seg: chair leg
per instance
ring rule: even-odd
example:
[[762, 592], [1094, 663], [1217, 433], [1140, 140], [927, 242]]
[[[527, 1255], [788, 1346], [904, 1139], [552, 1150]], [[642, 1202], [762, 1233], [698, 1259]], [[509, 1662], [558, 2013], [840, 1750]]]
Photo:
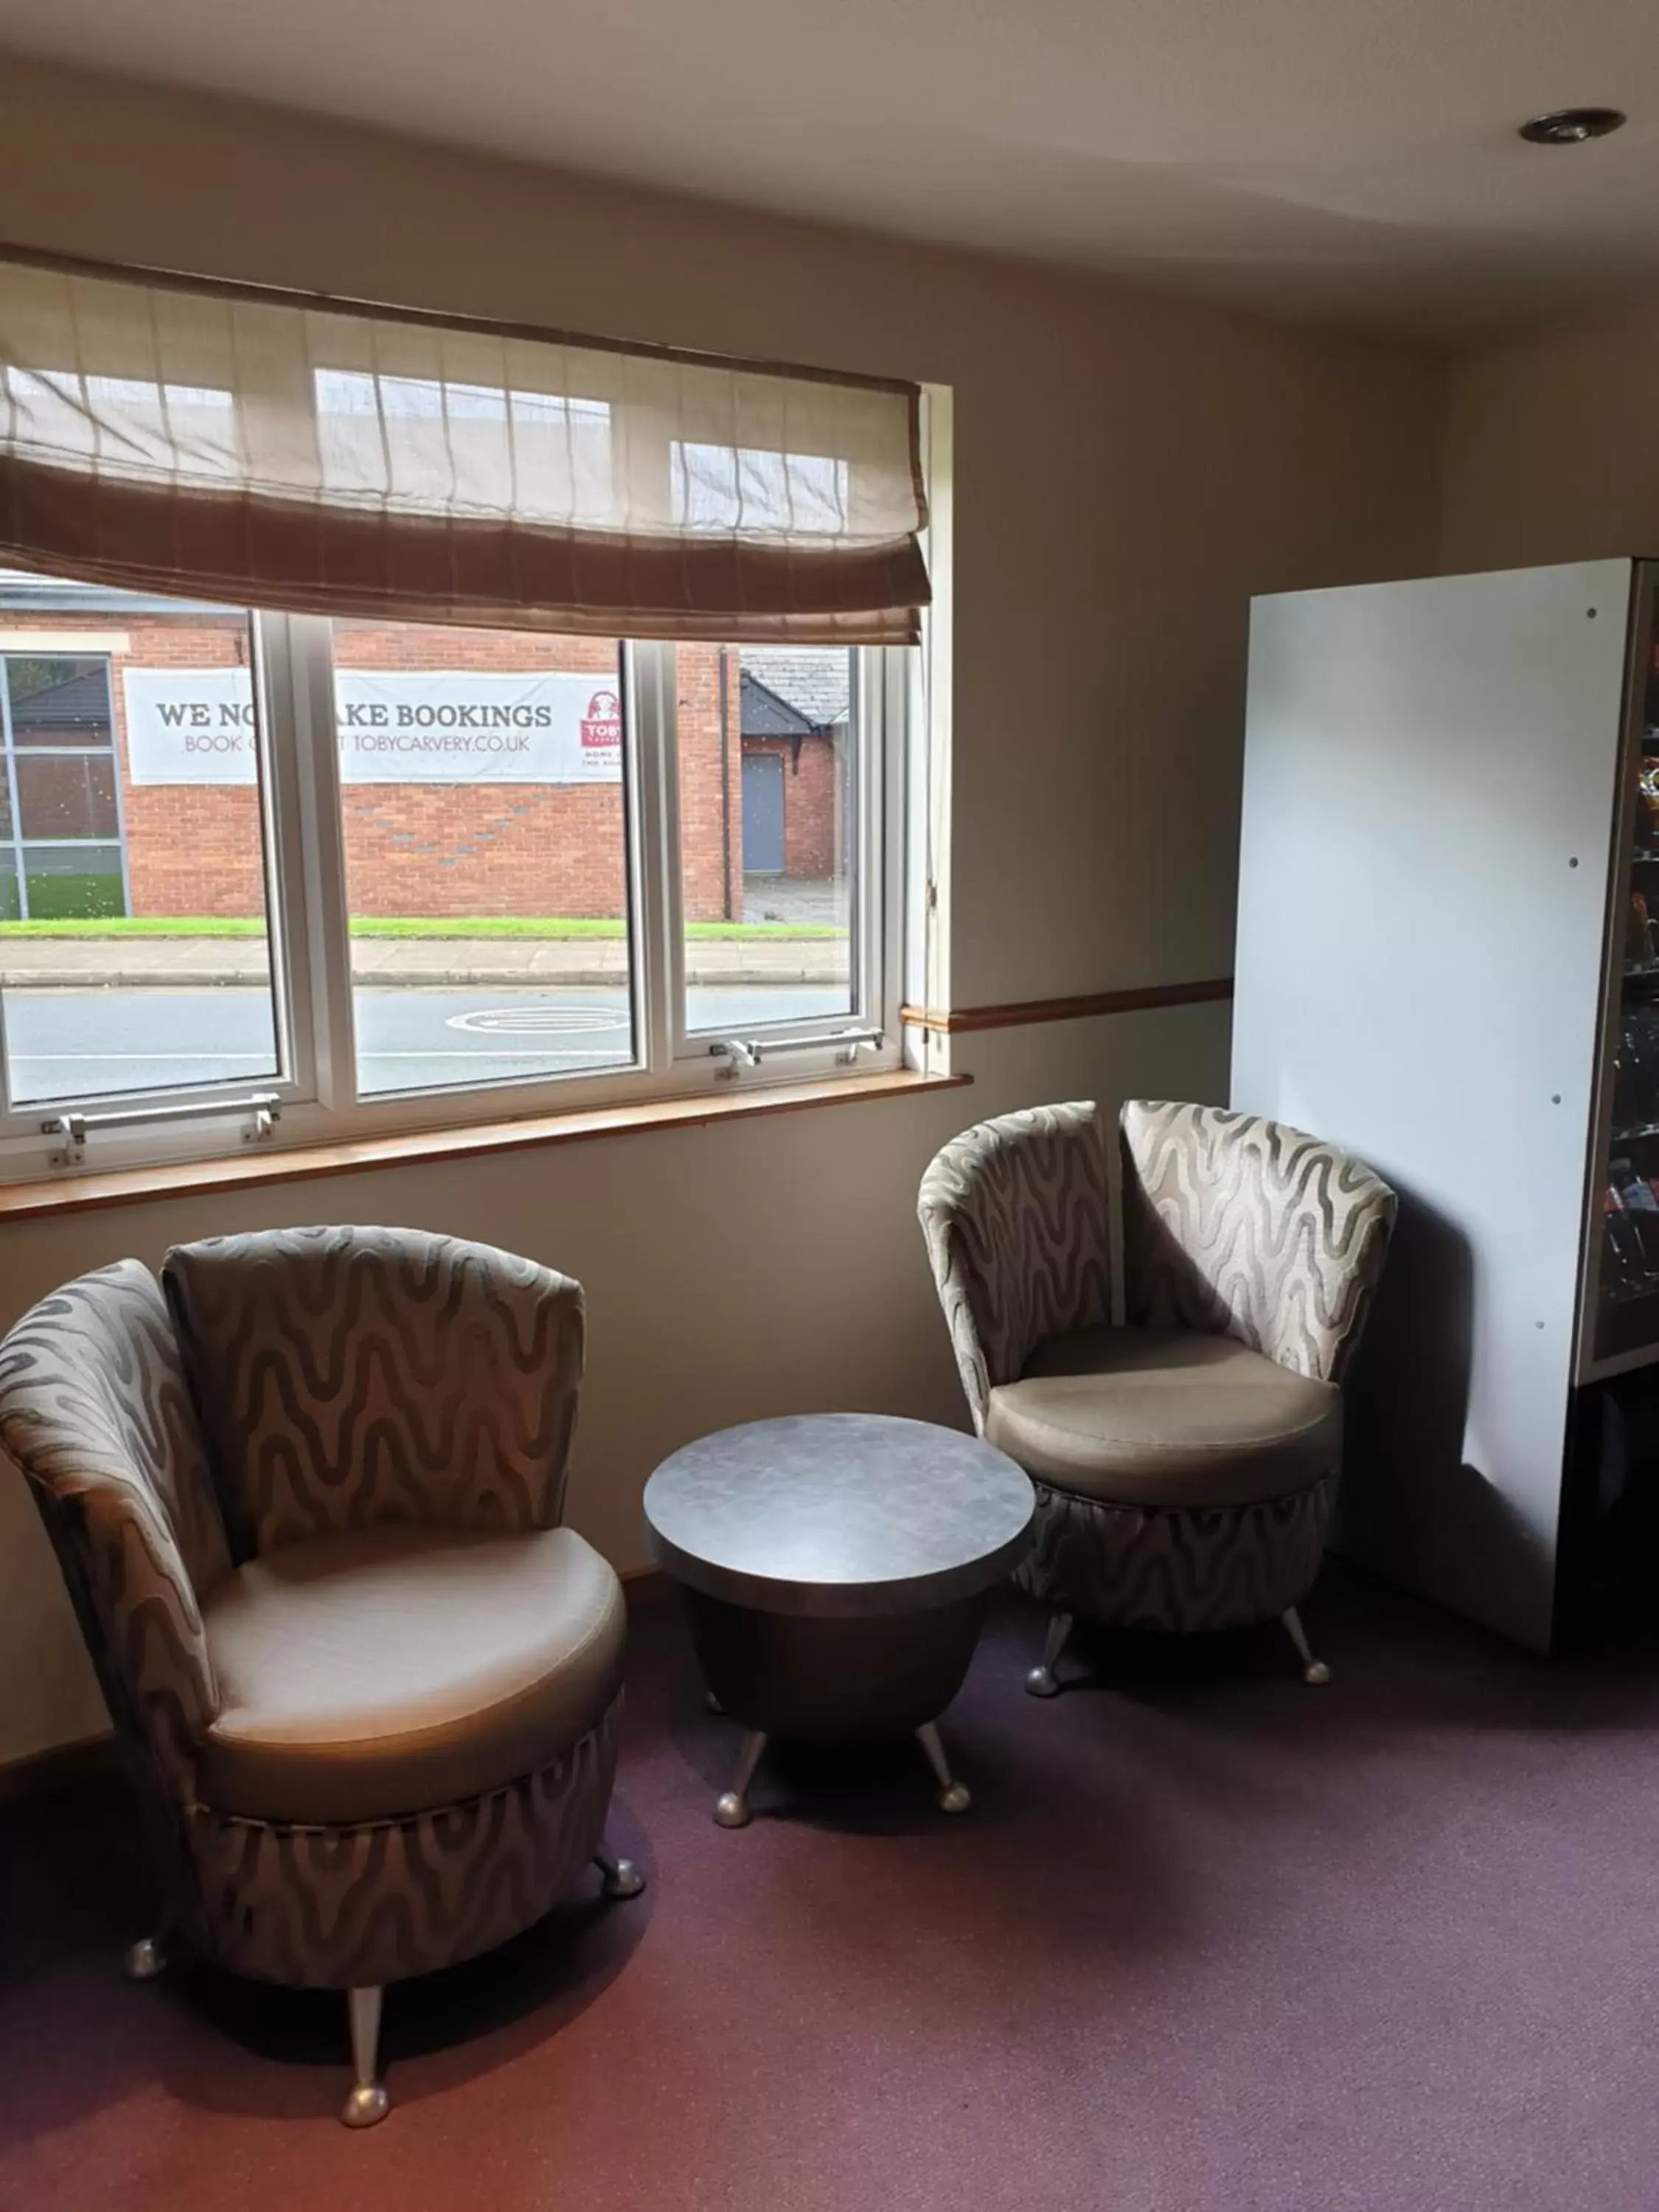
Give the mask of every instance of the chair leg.
[[1313, 1654], [1297, 1607], [1291, 1606], [1282, 1613], [1281, 1620], [1302, 1663], [1304, 1680], [1310, 1686], [1321, 1686], [1328, 1685], [1332, 1679], [1329, 1667]]
[[168, 1961], [165, 1929], [135, 1942], [124, 1954], [123, 1970], [127, 1978], [139, 1982], [155, 1979], [165, 1972]]
[[345, 2125], [358, 2129], [372, 2126], [385, 2118], [390, 2106], [386, 2090], [379, 2077], [379, 2045], [383, 1992], [379, 1984], [352, 1988], [347, 1992], [355, 2083], [340, 2115]]
[[1056, 1695], [1059, 1686], [1054, 1670], [1074, 1624], [1074, 1616], [1057, 1608], [1050, 1617], [1041, 1662], [1028, 1672], [1025, 1680], [1027, 1692], [1034, 1696], [1046, 1698]]
[[960, 1814], [969, 1809], [972, 1801], [965, 1784], [952, 1776], [936, 1723], [931, 1721], [916, 1730], [917, 1739], [939, 1784], [937, 1802], [941, 1810], [949, 1814]]
[[737, 1828], [747, 1825], [751, 1818], [746, 1794], [769, 1739], [764, 1731], [752, 1729], [745, 1730], [731, 1787], [717, 1799], [714, 1816], [715, 1822], [724, 1827]]
[[632, 1860], [612, 1856], [602, 1844], [592, 1855], [592, 1862], [603, 1875], [602, 1890], [605, 1898], [612, 1899], [629, 1899], [640, 1894], [646, 1886], [644, 1877]]

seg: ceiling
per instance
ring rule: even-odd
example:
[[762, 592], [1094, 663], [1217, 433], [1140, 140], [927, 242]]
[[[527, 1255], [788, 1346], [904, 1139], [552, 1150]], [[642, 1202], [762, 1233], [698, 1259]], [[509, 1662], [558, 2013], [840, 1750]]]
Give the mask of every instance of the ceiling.
[[[1274, 310], [1403, 334], [1456, 338], [1501, 323], [1536, 319], [1644, 276], [1659, 263], [1659, 27], [1650, 0], [5, 0], [0, 40], [14, 50], [128, 76], [240, 94], [435, 140], [866, 228], [1129, 273]], [[1547, 107], [1593, 102], [1627, 108], [1632, 124], [1615, 137], [1577, 149], [1529, 148], [1514, 135], [1519, 120]]]

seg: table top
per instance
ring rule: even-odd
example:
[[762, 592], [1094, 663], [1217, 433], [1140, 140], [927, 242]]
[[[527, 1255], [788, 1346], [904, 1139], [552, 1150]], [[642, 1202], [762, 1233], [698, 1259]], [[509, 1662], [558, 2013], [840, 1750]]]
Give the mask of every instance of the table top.
[[648, 1481], [643, 1498], [650, 1550], [658, 1565], [703, 1595], [767, 1611], [824, 1617], [916, 1611], [977, 1593], [1003, 1577], [1029, 1547], [1035, 1495], [1028, 1476], [1006, 1455], [976, 1438], [917, 1420], [839, 1413], [784, 1417], [726, 1430], [688, 1445], [665, 1461]]

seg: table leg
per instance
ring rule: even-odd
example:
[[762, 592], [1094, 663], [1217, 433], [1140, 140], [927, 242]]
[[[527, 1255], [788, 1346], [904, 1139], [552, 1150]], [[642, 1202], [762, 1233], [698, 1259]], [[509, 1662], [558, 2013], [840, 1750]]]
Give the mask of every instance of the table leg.
[[766, 1732], [750, 1729], [744, 1734], [731, 1787], [717, 1799], [714, 1814], [714, 1821], [724, 1827], [738, 1828], [748, 1824], [751, 1817], [747, 1796], [749, 1787], [769, 1740]]
[[937, 1801], [941, 1810], [952, 1814], [968, 1810], [971, 1802], [970, 1794], [963, 1784], [952, 1777], [936, 1723], [930, 1721], [916, 1730], [917, 1739], [939, 1785]]

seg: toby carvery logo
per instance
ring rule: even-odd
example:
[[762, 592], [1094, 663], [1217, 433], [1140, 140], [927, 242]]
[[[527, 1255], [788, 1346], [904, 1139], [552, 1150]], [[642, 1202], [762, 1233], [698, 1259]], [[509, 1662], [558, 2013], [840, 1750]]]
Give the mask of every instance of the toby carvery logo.
[[580, 742], [584, 750], [620, 745], [622, 736], [621, 707], [618, 696], [613, 690], [601, 689], [592, 695], [580, 725]]

